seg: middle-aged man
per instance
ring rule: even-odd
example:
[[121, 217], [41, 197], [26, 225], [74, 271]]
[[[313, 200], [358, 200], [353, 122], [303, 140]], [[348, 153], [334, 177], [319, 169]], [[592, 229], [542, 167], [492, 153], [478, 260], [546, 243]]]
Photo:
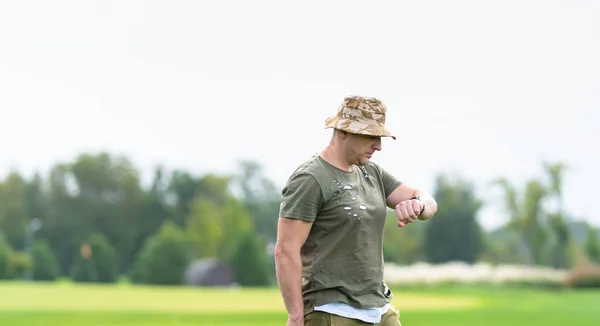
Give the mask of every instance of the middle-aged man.
[[[402, 182], [371, 160], [373, 154], [382, 149], [381, 137], [395, 137], [385, 128], [386, 106], [378, 98], [351, 96], [345, 98], [336, 115], [326, 120], [325, 127], [334, 129], [331, 139], [327, 146], [304, 162], [293, 172], [282, 192], [275, 254], [277, 279], [288, 314], [287, 326], [314, 325], [400, 325], [400, 311], [390, 303], [393, 294], [384, 282], [383, 231], [388, 207], [395, 210], [399, 226], [403, 227], [417, 219], [426, 220], [432, 217], [437, 210], [436, 202], [429, 193]], [[403, 159], [418, 159], [423, 149], [411, 140], [404, 145]]]

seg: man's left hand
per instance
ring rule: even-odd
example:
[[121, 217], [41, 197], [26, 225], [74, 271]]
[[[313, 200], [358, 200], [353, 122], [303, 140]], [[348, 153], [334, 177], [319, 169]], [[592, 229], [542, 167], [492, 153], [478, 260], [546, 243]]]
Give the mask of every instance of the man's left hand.
[[403, 201], [396, 205], [395, 209], [398, 219], [398, 226], [402, 227], [409, 223], [415, 221], [422, 210], [424, 204], [420, 200], [416, 199], [411, 199], [409, 200]]

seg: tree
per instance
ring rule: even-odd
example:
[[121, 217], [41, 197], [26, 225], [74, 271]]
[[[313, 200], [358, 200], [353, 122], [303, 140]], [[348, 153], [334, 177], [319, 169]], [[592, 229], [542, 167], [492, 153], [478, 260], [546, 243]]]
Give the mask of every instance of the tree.
[[107, 238], [121, 254], [119, 265], [123, 265], [124, 270], [127, 266], [127, 258], [131, 257], [134, 247], [135, 233], [137, 229], [135, 225], [136, 217], [139, 212], [139, 204], [143, 197], [140, 181], [139, 173], [128, 159], [122, 156], [112, 156], [107, 153], [100, 153], [96, 155], [86, 154], [79, 155], [74, 163], [70, 165], [70, 171], [76, 192], [76, 203], [79, 217], [90, 231], [103, 233]]
[[28, 220], [26, 213], [25, 204], [23, 200], [26, 182], [18, 173], [14, 172], [9, 174], [5, 181], [0, 182], [0, 230], [3, 230], [7, 241], [12, 248], [16, 250], [22, 250], [24, 246], [24, 235]]
[[554, 268], [567, 269], [571, 264], [570, 253], [572, 249], [572, 244], [570, 232], [567, 223], [560, 212], [548, 214], [548, 225], [553, 234], [553, 240], [551, 243], [549, 258], [549, 262]]
[[185, 226], [185, 219], [190, 213], [192, 201], [196, 198], [200, 182], [192, 175], [184, 171], [177, 170], [172, 172], [169, 187], [169, 192], [175, 200], [174, 211], [172, 219], [178, 226], [183, 227]]
[[385, 262], [400, 264], [410, 264], [425, 260], [423, 252], [423, 242], [424, 234], [427, 222], [418, 222], [412, 223], [407, 227], [403, 228], [399, 228], [397, 224], [398, 220], [395, 212], [389, 211], [387, 215], [384, 229], [383, 248], [383, 254]]
[[10, 258], [12, 253], [12, 249], [8, 243], [5, 239], [4, 235], [0, 231], [0, 280], [9, 278], [10, 266]]
[[269, 264], [265, 245], [259, 239], [254, 232], [246, 231], [241, 235], [229, 260], [229, 264], [231, 267], [237, 283], [243, 286], [266, 286], [270, 284], [270, 277]]
[[518, 264], [528, 260], [522, 249], [522, 242], [519, 236], [513, 232], [508, 232], [503, 228], [500, 229], [485, 235], [485, 243], [486, 251], [480, 260], [495, 264]]
[[222, 230], [222, 240], [219, 247], [218, 257], [222, 260], [226, 260], [231, 254], [234, 249], [236, 243], [240, 236], [249, 232], [256, 233], [253, 227], [249, 216], [244, 205], [234, 198], [230, 198], [224, 206], [221, 215], [222, 217], [220, 225]]
[[49, 246], [46, 241], [42, 240], [36, 240], [32, 247], [33, 275], [33, 280], [53, 281], [58, 277], [59, 273], [58, 266], [58, 262], [54, 254]]
[[25, 276], [28, 269], [32, 267], [32, 263], [31, 258], [26, 252], [20, 251], [13, 251], [10, 256], [9, 263], [9, 277], [13, 279], [23, 279]]
[[168, 285], [178, 285], [184, 283], [185, 271], [190, 262], [192, 257], [188, 240], [180, 227], [178, 227], [174, 222], [166, 220], [163, 224], [157, 234], [148, 239], [144, 246], [138, 255], [131, 276], [132, 282], [137, 283]]
[[219, 206], [225, 203], [231, 196], [228, 190], [231, 178], [209, 174], [199, 178], [195, 177], [187, 172], [177, 170], [172, 173], [171, 181], [169, 187], [169, 192], [175, 200], [175, 207], [172, 219], [179, 227], [185, 227], [186, 220], [190, 215], [192, 209], [192, 205], [197, 198], [202, 198]]
[[245, 160], [239, 162], [239, 171], [234, 184], [239, 190], [241, 199], [244, 204], [256, 231], [259, 235], [268, 241], [273, 242], [276, 240], [277, 225], [280, 201], [280, 194], [273, 182], [264, 176], [262, 167], [256, 162]]
[[556, 268], [568, 268], [570, 264], [569, 254], [571, 248], [572, 242], [563, 208], [563, 198], [562, 193], [563, 175], [566, 168], [564, 164], [560, 163], [544, 163], [545, 170], [550, 179], [549, 192], [551, 196], [555, 199], [557, 208], [556, 212], [549, 214], [548, 219], [549, 229], [552, 231], [553, 239], [549, 257], [551, 264]]
[[[563, 208], [562, 186], [563, 182], [563, 176], [566, 170], [566, 166], [560, 162], [556, 163], [543, 162], [543, 166], [548, 182], [543, 182], [536, 178], [530, 180], [526, 183], [524, 191], [520, 194], [515, 187], [504, 178], [499, 179], [494, 182], [504, 190], [504, 206], [510, 216], [510, 220], [507, 226], [510, 230], [518, 234], [527, 257], [527, 264], [549, 265], [558, 268], [568, 268], [570, 264], [571, 251], [573, 247], [566, 214]], [[547, 207], [552, 202], [557, 209], [552, 210]]]
[[114, 248], [103, 234], [99, 233], [94, 233], [87, 242], [82, 243], [80, 251], [75, 255], [75, 264], [72, 273], [73, 280], [77, 282], [86, 282], [113, 283], [117, 281], [119, 274], [119, 258]]
[[597, 231], [592, 227], [588, 224], [586, 239], [584, 245], [584, 250], [589, 260], [596, 263], [600, 263], [600, 243], [598, 239]]
[[190, 216], [188, 217], [186, 225], [186, 235], [190, 241], [195, 258], [215, 258], [219, 256], [219, 250], [221, 246], [223, 236], [222, 221], [222, 214], [215, 204], [200, 197], [195, 199], [191, 206]]
[[34, 218], [38, 218], [43, 220], [49, 207], [48, 195], [44, 188], [45, 184], [43, 178], [39, 173], [35, 173], [31, 180], [26, 183], [23, 194], [23, 199], [27, 218], [30, 220]]
[[519, 200], [519, 194], [512, 184], [507, 179], [501, 178], [494, 182], [504, 190], [504, 196], [505, 208], [508, 212], [510, 216], [510, 220], [507, 225], [509, 229], [518, 234], [526, 254], [528, 264], [544, 264], [544, 246], [548, 238], [548, 234], [546, 226], [544, 222], [545, 218], [545, 213], [542, 208], [543, 201], [547, 194], [547, 191], [543, 184], [537, 180], [531, 180], [527, 183], [522, 199]]
[[450, 180], [446, 175], [440, 175], [437, 179], [434, 195], [438, 204], [439, 209], [435, 217], [428, 221], [424, 236], [424, 251], [429, 261], [433, 263], [442, 263], [452, 261], [460, 261], [472, 263], [478, 260], [479, 256], [484, 250], [484, 241], [481, 228], [476, 218], [477, 213], [483, 203], [475, 197], [472, 185], [463, 180]]
[[154, 178], [149, 190], [144, 193], [139, 205], [139, 212], [136, 216], [134, 224], [135, 232], [135, 238], [133, 241], [133, 248], [130, 255], [127, 258], [127, 262], [131, 263], [138, 254], [147, 239], [157, 233], [161, 226], [172, 214], [172, 207], [168, 202], [168, 183], [165, 179], [165, 173], [163, 167], [156, 167], [154, 174]]
[[86, 241], [93, 232], [89, 223], [79, 217], [76, 194], [73, 184], [72, 175], [69, 170], [69, 165], [64, 163], [59, 163], [51, 168], [47, 181], [48, 185], [48, 208], [46, 213], [38, 217], [42, 220], [43, 226], [38, 233], [39, 237], [47, 240], [54, 253], [56, 254], [59, 264], [59, 271], [60, 275], [69, 275], [75, 253], [80, 249], [79, 246], [82, 242]]
[[85, 153], [76, 157], [74, 162], [56, 164], [51, 170], [48, 180], [48, 191], [45, 197], [48, 207], [41, 218], [45, 227], [40, 231], [40, 237], [47, 240], [59, 260], [61, 274], [68, 274], [73, 263], [74, 253], [80, 250], [79, 245], [88, 240], [93, 233], [102, 233], [119, 253], [121, 270], [126, 269], [135, 247], [139, 209], [143, 194], [139, 179], [139, 174], [127, 158], [120, 156], [113, 156], [106, 153], [93, 154]]
[[190, 215], [187, 219], [186, 228], [186, 233], [192, 245], [194, 254], [194, 258], [218, 258], [222, 260], [226, 260], [232, 250], [235, 243], [241, 234], [252, 229], [251, 223], [243, 205], [236, 198], [230, 198], [224, 203], [218, 206], [213, 202], [199, 196], [192, 202]]

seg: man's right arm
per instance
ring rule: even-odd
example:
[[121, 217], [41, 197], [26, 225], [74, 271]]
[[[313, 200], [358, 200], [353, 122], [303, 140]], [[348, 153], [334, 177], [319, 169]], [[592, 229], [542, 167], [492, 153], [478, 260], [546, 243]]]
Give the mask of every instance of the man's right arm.
[[278, 283], [288, 314], [288, 325], [304, 325], [304, 307], [301, 288], [302, 276], [302, 265], [300, 251], [307, 238], [313, 223], [297, 219], [280, 217], [278, 223], [277, 239], [275, 247], [275, 253], [276, 275]]

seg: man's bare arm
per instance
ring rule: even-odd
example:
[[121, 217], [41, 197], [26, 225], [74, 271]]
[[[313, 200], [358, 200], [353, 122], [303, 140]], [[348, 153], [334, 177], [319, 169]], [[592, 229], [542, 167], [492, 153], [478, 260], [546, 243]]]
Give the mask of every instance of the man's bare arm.
[[423, 190], [415, 188], [411, 186], [406, 184], [402, 184], [395, 189], [387, 198], [387, 204], [389, 208], [395, 209], [398, 204], [404, 201], [408, 200], [413, 197], [418, 196], [425, 206], [425, 209], [419, 218], [419, 219], [424, 220], [431, 218], [437, 211], [437, 204], [434, 198], [427, 192]]
[[280, 217], [278, 224], [277, 241], [275, 247], [275, 254], [276, 274], [281, 293], [287, 310], [289, 319], [288, 323], [302, 325], [304, 317], [304, 307], [301, 289], [302, 267], [300, 252], [302, 246], [305, 242], [311, 229], [312, 223], [296, 219]]

